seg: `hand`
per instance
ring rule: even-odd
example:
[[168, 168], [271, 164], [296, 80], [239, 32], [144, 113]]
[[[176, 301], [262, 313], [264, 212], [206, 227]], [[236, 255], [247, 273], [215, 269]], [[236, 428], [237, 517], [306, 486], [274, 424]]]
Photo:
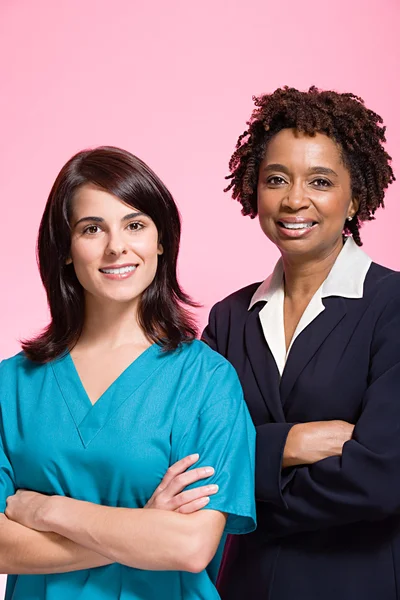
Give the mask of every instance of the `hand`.
[[338, 420], [324, 421], [301, 423], [293, 426], [288, 435], [284, 451], [283, 460], [283, 468], [304, 464], [312, 464], [322, 459], [334, 456], [341, 456], [344, 444], [352, 438], [354, 425], [344, 421]]
[[163, 479], [144, 508], [153, 508], [178, 512], [187, 514], [196, 512], [208, 504], [209, 500], [209, 496], [215, 494], [218, 490], [218, 485], [208, 485], [195, 488], [187, 491], [183, 491], [187, 486], [202, 479], [210, 477], [214, 472], [213, 467], [202, 467], [194, 469], [188, 471], [189, 468], [199, 460], [199, 455], [195, 454], [186, 457], [177, 462], [168, 469]]
[[18, 490], [15, 495], [8, 497], [6, 501], [7, 505], [5, 514], [8, 519], [35, 530], [42, 531], [47, 531], [44, 522], [43, 516], [51, 499], [51, 497], [36, 492], [24, 490]]

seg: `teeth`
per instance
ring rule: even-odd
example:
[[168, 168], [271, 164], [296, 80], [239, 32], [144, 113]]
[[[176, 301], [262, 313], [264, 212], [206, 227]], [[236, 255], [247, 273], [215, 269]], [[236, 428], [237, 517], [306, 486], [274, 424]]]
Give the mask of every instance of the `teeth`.
[[302, 229], [311, 228], [313, 225], [313, 223], [289, 223], [281, 222], [284, 228], [291, 229]]
[[134, 266], [127, 266], [127, 267], [108, 269], [100, 269], [100, 271], [106, 274], [123, 274], [134, 271], [137, 268]]

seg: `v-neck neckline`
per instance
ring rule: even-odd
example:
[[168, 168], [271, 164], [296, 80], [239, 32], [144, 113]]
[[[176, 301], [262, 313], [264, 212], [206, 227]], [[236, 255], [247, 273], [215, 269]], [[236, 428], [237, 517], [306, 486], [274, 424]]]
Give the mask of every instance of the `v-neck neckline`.
[[113, 380], [99, 397], [93, 402], [90, 398], [86, 388], [85, 387], [74, 360], [70, 352], [67, 353], [66, 358], [70, 363], [72, 369], [81, 386], [83, 394], [86, 397], [88, 405], [88, 409], [93, 407], [106, 396], [109, 392], [112, 393], [112, 388], [118, 384], [120, 380], [124, 378], [126, 373], [130, 370], [132, 366], [151, 350], [156, 344], [152, 344], [144, 350]]
[[139, 355], [110, 385], [98, 399], [95, 403], [91, 402], [77, 370], [74, 362], [69, 352], [51, 363], [52, 369], [62, 395], [71, 415], [83, 444], [86, 447], [104, 426], [114, 413], [163, 363], [161, 359], [165, 354], [159, 345], [153, 344]]

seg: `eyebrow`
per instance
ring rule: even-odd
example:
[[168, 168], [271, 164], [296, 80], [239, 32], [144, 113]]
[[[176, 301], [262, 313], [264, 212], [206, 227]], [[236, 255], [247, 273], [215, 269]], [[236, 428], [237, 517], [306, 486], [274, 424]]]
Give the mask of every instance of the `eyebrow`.
[[288, 174], [289, 172], [288, 168], [283, 165], [278, 163], [273, 163], [275, 164], [268, 164], [263, 170], [264, 172], [273, 171], [280, 171]]
[[[74, 224], [74, 227], [83, 222], [87, 222], [104, 223], [105, 220], [101, 217], [95, 216], [88, 216], [80, 219]], [[131, 219], [136, 218], [140, 216], [145, 216], [145, 213], [141, 212], [133, 212], [135, 213], [130, 213], [124, 216], [121, 220], [123, 222], [127, 221]]]
[[320, 166], [317, 166], [310, 168], [308, 172], [311, 174], [324, 174], [330, 176], [338, 176], [336, 172], [332, 169], [325, 167]]
[[[308, 174], [322, 174], [330, 176], [338, 176], [336, 172], [330, 168], [319, 166], [315, 166], [308, 169]], [[277, 163], [272, 164], [268, 164], [263, 170], [265, 172], [276, 171], [280, 171], [289, 174], [289, 169], [284, 165]]]

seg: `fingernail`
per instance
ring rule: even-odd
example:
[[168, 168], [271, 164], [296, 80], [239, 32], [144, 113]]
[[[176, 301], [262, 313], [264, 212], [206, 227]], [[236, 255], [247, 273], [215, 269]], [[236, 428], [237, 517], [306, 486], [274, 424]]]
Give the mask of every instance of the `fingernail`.
[[190, 458], [196, 460], [200, 459], [199, 458], [199, 454], [197, 453], [190, 455]]
[[213, 484], [209, 485], [207, 489], [209, 490], [207, 491], [213, 492], [217, 492], [219, 488], [220, 487], [216, 484]]
[[205, 472], [206, 474], [210, 474], [214, 473], [214, 468], [210, 467], [205, 467]]
[[202, 504], [205, 505], [209, 503], [210, 499], [211, 498], [207, 497], [202, 499]]

